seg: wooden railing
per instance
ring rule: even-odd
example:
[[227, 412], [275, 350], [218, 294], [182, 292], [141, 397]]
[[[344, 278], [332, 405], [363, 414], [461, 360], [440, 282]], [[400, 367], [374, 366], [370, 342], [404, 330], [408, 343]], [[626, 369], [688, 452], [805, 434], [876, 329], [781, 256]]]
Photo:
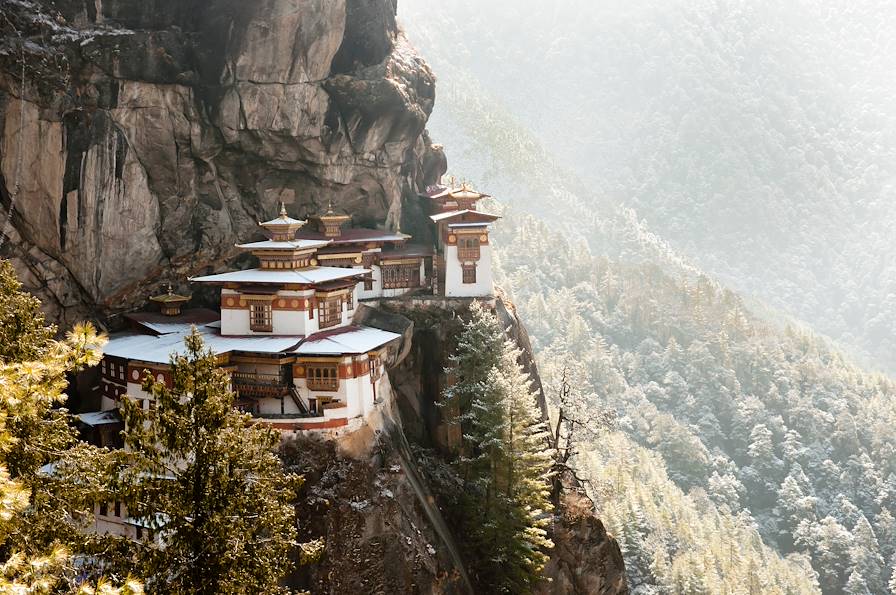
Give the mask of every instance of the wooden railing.
[[339, 378], [316, 378], [308, 377], [305, 382], [309, 390], [338, 390], [339, 384]]
[[458, 260], [463, 261], [476, 260], [480, 260], [481, 254], [479, 246], [469, 247], [458, 248]]
[[281, 386], [289, 386], [289, 381], [285, 374], [261, 373], [239, 372], [232, 372], [231, 377], [233, 385], [258, 385]]

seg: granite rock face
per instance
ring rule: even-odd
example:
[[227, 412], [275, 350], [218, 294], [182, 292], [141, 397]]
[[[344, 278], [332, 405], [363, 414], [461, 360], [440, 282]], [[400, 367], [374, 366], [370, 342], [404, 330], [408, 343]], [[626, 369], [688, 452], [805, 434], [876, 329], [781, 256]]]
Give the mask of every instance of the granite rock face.
[[[403, 203], [413, 205], [416, 192], [444, 172], [445, 158], [424, 131], [435, 97], [434, 75], [397, 28], [393, 0], [23, 0], [10, 0], [0, 10], [0, 174], [0, 225], [7, 221], [10, 205], [14, 204], [0, 255], [12, 259], [26, 287], [42, 300], [51, 318], [65, 325], [92, 316], [115, 327], [116, 314], [141, 306], [158, 285], [170, 281], [185, 291], [187, 276], [236, 265], [233, 244], [259, 236], [256, 222], [274, 215], [281, 200], [295, 217], [313, 213], [329, 202], [353, 214], [355, 224], [396, 226], [401, 221]], [[415, 229], [415, 221], [403, 221], [403, 229]]]

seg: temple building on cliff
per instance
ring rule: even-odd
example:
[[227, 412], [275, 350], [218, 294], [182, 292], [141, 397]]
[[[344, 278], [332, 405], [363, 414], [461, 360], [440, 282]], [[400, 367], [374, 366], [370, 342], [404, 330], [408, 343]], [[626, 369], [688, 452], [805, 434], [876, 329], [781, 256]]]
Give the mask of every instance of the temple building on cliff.
[[[282, 204], [278, 217], [258, 225], [266, 238], [236, 246], [257, 258], [257, 268], [193, 277], [191, 283], [220, 288], [220, 312], [201, 308], [185, 309], [192, 296], [175, 294], [172, 289], [150, 298], [157, 310], [124, 315], [130, 328], [111, 336], [100, 364], [100, 410], [77, 415], [86, 438], [95, 444], [120, 448], [123, 423], [117, 409], [122, 398], [136, 399], [144, 409], [154, 407], [153, 397], [141, 388], [145, 373], [172, 387], [170, 356], [186, 352], [185, 339], [195, 328], [230, 376], [237, 407], [284, 434], [313, 431], [337, 435], [361, 429], [376, 406], [393, 395], [384, 366], [399, 347], [401, 334], [353, 323], [359, 302], [409, 298], [486, 298], [493, 295], [488, 230], [497, 217], [476, 211], [475, 203], [484, 196], [464, 186], [459, 188], [433, 187], [424, 197], [432, 225], [432, 245], [413, 244], [409, 235], [400, 232], [346, 227], [352, 218], [329, 209], [307, 222], [290, 217]], [[148, 534], [144, 524], [129, 517], [123, 504], [113, 502], [97, 506], [94, 530], [143, 539]]]
[[459, 187], [438, 185], [430, 187], [422, 197], [426, 202], [426, 209], [434, 225], [435, 247], [434, 267], [435, 292], [450, 297], [486, 297], [494, 294], [489, 228], [500, 217], [475, 210], [477, 202], [489, 196], [471, 189], [465, 182]]
[[287, 432], [314, 430], [350, 431], [372, 412], [379, 398], [390, 391], [384, 367], [385, 356], [399, 345], [400, 334], [352, 323], [359, 303], [418, 296], [428, 299], [489, 297], [493, 292], [488, 228], [498, 217], [475, 211], [475, 205], [483, 196], [464, 185], [459, 188], [435, 187], [424, 197], [432, 225], [432, 245], [417, 245], [403, 232], [348, 227], [351, 218], [331, 208], [307, 221], [291, 218], [282, 204], [278, 217], [258, 225], [266, 238], [236, 246], [257, 258], [257, 268], [193, 277], [191, 283], [220, 288], [220, 313], [206, 309], [184, 309], [190, 297], [169, 292], [150, 298], [159, 311], [126, 314], [129, 330], [111, 336], [100, 366], [101, 411], [80, 416], [96, 443], [114, 445], [118, 404], [125, 394], [151, 408], [153, 398], [141, 389], [142, 376], [148, 369], [158, 380], [170, 383], [170, 356], [185, 351], [185, 338], [195, 327], [230, 375], [239, 408], [254, 415], [261, 422]]
[[[286, 431], [345, 428], [352, 419], [361, 419], [372, 411], [383, 379], [383, 354], [401, 337], [396, 333], [352, 324], [360, 286], [370, 278], [371, 270], [347, 262], [321, 258], [320, 250], [331, 247], [331, 238], [299, 238], [295, 236], [306, 222], [290, 218], [283, 208], [278, 218], [260, 224], [269, 239], [237, 246], [257, 257], [259, 267], [193, 278], [192, 283], [220, 287], [220, 314], [204, 309], [182, 310], [189, 297], [169, 294], [151, 298], [161, 306], [161, 312], [144, 312], [127, 315], [131, 329], [111, 337], [101, 363], [102, 410], [114, 410], [125, 393], [150, 408], [152, 397], [140, 388], [144, 371], [148, 370], [161, 381], [170, 382], [170, 356], [185, 351], [184, 339], [195, 327], [232, 378], [232, 387], [238, 396], [237, 406], [271, 426]], [[405, 241], [405, 236], [383, 234], [365, 245]], [[338, 263], [343, 266], [324, 265], [320, 262]]]

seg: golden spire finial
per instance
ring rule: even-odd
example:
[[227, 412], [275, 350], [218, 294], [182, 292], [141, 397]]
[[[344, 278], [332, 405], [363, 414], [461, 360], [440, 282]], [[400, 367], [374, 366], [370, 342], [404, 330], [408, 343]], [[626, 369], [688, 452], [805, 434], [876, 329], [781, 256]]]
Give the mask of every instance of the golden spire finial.
[[328, 203], [326, 215], [330, 215], [334, 214], [332, 202], [332, 197], [328, 198]]
[[170, 281], [167, 285], [167, 291], [168, 295], [173, 295], [173, 287], [171, 282]]
[[288, 216], [285, 204], [282, 200], [280, 203], [280, 210], [279, 215], [284, 218]]

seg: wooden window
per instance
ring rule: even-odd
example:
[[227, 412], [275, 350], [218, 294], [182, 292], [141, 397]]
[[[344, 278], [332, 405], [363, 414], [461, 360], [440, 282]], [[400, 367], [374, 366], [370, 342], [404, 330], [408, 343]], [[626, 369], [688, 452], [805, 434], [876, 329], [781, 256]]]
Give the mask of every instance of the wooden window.
[[329, 298], [318, 302], [319, 326], [321, 329], [335, 326], [341, 323], [342, 313], [342, 298]]
[[462, 283], [467, 284], [476, 284], [476, 268], [475, 264], [463, 264], [462, 267]]
[[381, 364], [379, 356], [374, 355], [370, 355], [368, 361], [368, 365], [371, 382], [374, 382], [380, 378], [380, 364]]
[[254, 302], [249, 304], [250, 310], [250, 328], [252, 331], [265, 332], [272, 332], [272, 305], [269, 303]]
[[384, 289], [411, 288], [420, 286], [420, 267], [418, 262], [411, 264], [405, 264], [384, 266], [382, 269]]
[[143, 537], [143, 531], [142, 527], [138, 526], [136, 528], [136, 538], [138, 541], [142, 541]]
[[339, 385], [338, 368], [337, 364], [315, 364], [306, 366], [306, 381], [307, 387], [311, 390], [338, 390]]
[[346, 296], [345, 301], [346, 299], [346, 311], [350, 311], [354, 309], [354, 299], [353, 292], [349, 292]]
[[114, 506], [114, 516], [120, 518], [121, 516], [121, 502], [119, 501], [115, 501]]
[[369, 291], [373, 290], [374, 281], [372, 277], [373, 276], [369, 276], [364, 279], [364, 290]]
[[99, 515], [102, 516], [108, 516], [108, 503], [106, 502], [102, 502], [99, 506]]
[[479, 238], [470, 236], [469, 237], [461, 236], [458, 239], [458, 259], [462, 261], [476, 260], [480, 260], [480, 243]]
[[353, 268], [356, 264], [354, 257], [344, 257], [346, 258], [321, 259], [322, 265], [335, 267], [340, 268]]

